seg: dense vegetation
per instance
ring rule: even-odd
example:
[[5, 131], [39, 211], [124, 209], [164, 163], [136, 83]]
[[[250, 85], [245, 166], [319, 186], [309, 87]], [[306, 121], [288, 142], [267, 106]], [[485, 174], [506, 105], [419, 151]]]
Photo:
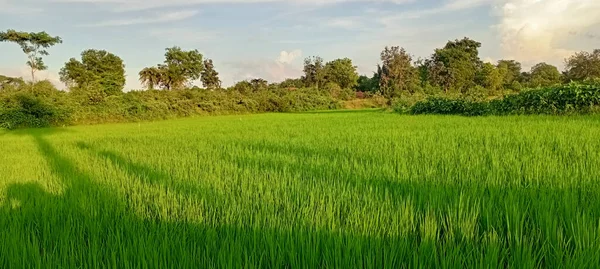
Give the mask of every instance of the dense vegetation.
[[207, 117], [159, 122], [28, 130], [0, 133], [0, 201], [0, 268], [46, 267], [51, 268], [223, 268], [357, 268], [466, 268], [592, 268], [600, 264], [600, 184], [600, 139], [600, 119], [596, 116], [554, 117], [539, 116], [531, 117], [515, 116], [479, 118], [399, 115], [390, 113], [341, 111], [328, 113], [276, 114]]
[[[496, 115], [523, 114], [547, 114], [551, 115], [560, 114], [589, 113], [600, 111], [600, 83], [586, 84], [578, 84], [572, 83], [572, 84], [529, 90], [516, 94], [507, 95], [500, 99], [490, 100], [476, 100], [454, 99], [439, 97], [431, 97], [423, 101], [418, 102], [407, 110], [413, 114], [449, 114], [471, 116]], [[398, 110], [404, 112], [403, 107], [399, 107]]]
[[[164, 63], [142, 69], [137, 75], [147, 90], [124, 93], [125, 81], [125, 63], [120, 57], [104, 50], [89, 49], [81, 53], [81, 60], [72, 57], [61, 70], [60, 77], [67, 87], [67, 91], [58, 91], [48, 83], [35, 81], [35, 71], [47, 69], [42, 58], [52, 46], [62, 43], [61, 38], [44, 33], [29, 33], [10, 30], [0, 33], [0, 41], [17, 43], [28, 57], [32, 75], [30, 84], [21, 79], [0, 76], [0, 126], [8, 128], [159, 119], [205, 114], [300, 111], [343, 107], [341, 101], [379, 96], [373, 101], [365, 102], [371, 106], [383, 105], [378, 101], [385, 99], [388, 106], [415, 113], [445, 113], [474, 115], [511, 114], [521, 110], [529, 113], [571, 110], [551, 107], [535, 108], [513, 106], [516, 101], [490, 102], [485, 100], [494, 99], [513, 100], [544, 95], [558, 88], [571, 89], [578, 86], [561, 86], [572, 82], [587, 83], [600, 79], [600, 50], [577, 53], [565, 60], [566, 70], [562, 73], [554, 66], [542, 62], [533, 66], [529, 72], [523, 72], [521, 64], [514, 60], [499, 60], [497, 64], [485, 63], [478, 57], [481, 43], [467, 38], [450, 41], [442, 48], [436, 49], [429, 59], [415, 59], [400, 46], [386, 47], [381, 53], [381, 61], [372, 77], [359, 76], [350, 58], [337, 59], [327, 62], [319, 56], [309, 57], [304, 61], [303, 77], [273, 83], [257, 78], [239, 82], [228, 88], [223, 88], [212, 59], [207, 59], [197, 50], [184, 50], [178, 47], [166, 48]], [[495, 106], [511, 102], [511, 111], [499, 109]], [[590, 112], [587, 106], [581, 111], [575, 106], [574, 112]], [[526, 89], [547, 87], [534, 93]], [[198, 80], [203, 84], [202, 89], [192, 84]], [[469, 107], [466, 112], [454, 107]], [[529, 93], [513, 95], [525, 91]], [[564, 100], [551, 100], [560, 103]]]

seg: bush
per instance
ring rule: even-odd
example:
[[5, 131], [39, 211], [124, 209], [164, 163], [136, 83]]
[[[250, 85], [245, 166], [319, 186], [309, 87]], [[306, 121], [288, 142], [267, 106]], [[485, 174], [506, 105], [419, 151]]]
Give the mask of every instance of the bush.
[[2, 101], [4, 104], [0, 113], [0, 127], [10, 129], [29, 127], [46, 127], [54, 125], [60, 125], [68, 123], [69, 113], [63, 110], [46, 102], [41, 98], [29, 93], [21, 93], [21, 92], [8, 97], [8, 98]]
[[449, 114], [470, 116], [491, 115], [524, 114], [558, 114], [581, 113], [589, 113], [597, 111], [600, 101], [600, 84], [580, 84], [573, 83], [554, 87], [537, 89], [524, 91], [518, 94], [507, 95], [503, 99], [490, 101], [477, 101], [461, 99], [452, 99], [437, 97], [428, 98], [427, 100], [419, 102], [410, 108], [410, 113], [415, 114]]

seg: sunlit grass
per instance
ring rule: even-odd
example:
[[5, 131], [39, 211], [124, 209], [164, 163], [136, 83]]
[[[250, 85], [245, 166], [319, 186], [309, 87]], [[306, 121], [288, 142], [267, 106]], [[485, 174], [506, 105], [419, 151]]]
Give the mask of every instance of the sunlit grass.
[[505, 268], [552, 267], [588, 268], [600, 265], [600, 117], [496, 117], [474, 118], [430, 116], [403, 116], [373, 111], [358, 112], [285, 114], [210, 117], [159, 122], [0, 132], [0, 268], [44, 267], [48, 268], [73, 267], [122, 268], [293, 267], [389, 268], [408, 267], [442, 268], [481, 267]]

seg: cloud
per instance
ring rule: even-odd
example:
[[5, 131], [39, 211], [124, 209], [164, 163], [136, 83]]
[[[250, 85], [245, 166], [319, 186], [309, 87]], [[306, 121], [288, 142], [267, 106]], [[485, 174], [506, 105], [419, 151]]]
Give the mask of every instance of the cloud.
[[[521, 61], [526, 65], [532, 65], [538, 62], [545, 61], [555, 64], [560, 64], [564, 58], [570, 56], [574, 51], [565, 45], [572, 37], [573, 33], [587, 32], [595, 26], [600, 25], [600, 0], [547, 0], [543, 1], [537, 0], [499, 0], [501, 18], [497, 28], [501, 35], [503, 55], [508, 58], [513, 58]], [[582, 47], [584, 40], [575, 46]]]
[[302, 56], [302, 52], [299, 50], [295, 50], [290, 52], [282, 51], [276, 60], [268, 60], [268, 59], [248, 61], [242, 61], [226, 63], [225, 65], [231, 69], [231, 81], [224, 81], [225, 84], [232, 84], [239, 81], [257, 78], [263, 78], [270, 82], [279, 82], [289, 78], [296, 78], [301, 76], [302, 72], [301, 68], [293, 64], [294, 60]]
[[163, 23], [184, 20], [192, 17], [198, 14], [199, 12], [195, 10], [191, 10], [187, 11], [180, 11], [164, 13], [153, 17], [139, 18], [126, 19], [110, 20], [97, 23], [93, 24], [83, 25], [89, 27], [97, 27], [118, 26], [122, 26], [144, 24]]
[[147, 35], [152, 38], [155, 38], [164, 41], [173, 42], [179, 44], [195, 44], [202, 43], [215, 40], [224, 36], [220, 33], [215, 31], [207, 31], [199, 29], [179, 28], [152, 28], [147, 31]]
[[433, 15], [475, 8], [480, 6], [487, 5], [493, 2], [493, 0], [448, 0], [442, 6], [426, 9], [421, 9], [408, 11], [397, 14], [390, 15], [381, 17], [378, 21], [384, 25], [389, 26], [398, 25], [402, 20], [409, 19], [416, 19]]
[[351, 30], [356, 30], [362, 26], [362, 25], [361, 21], [360, 23], [361, 17], [339, 17], [337, 18], [333, 18], [325, 22], [325, 25], [331, 27], [346, 29]]
[[161, 0], [53, 0], [53, 2], [70, 3], [81, 3], [104, 4], [114, 6], [116, 11], [124, 11], [148, 9], [153, 8], [166, 7], [183, 6], [207, 4], [241, 4], [264, 3], [286, 3], [298, 5], [327, 5], [348, 2], [375, 2], [379, 3], [384, 2], [396, 4], [403, 4], [417, 1], [415, 0], [171, 0], [167, 1]]
[[21, 4], [23, 3], [7, 0], [0, 0], [0, 14], [21, 15], [30, 15], [39, 13], [43, 11], [43, 9], [39, 7], [34, 7], [27, 5]]
[[302, 51], [300, 50], [294, 50], [290, 52], [285, 51], [281, 51], [280, 54], [279, 58], [277, 60], [278, 63], [285, 64], [289, 64], [293, 62], [296, 59], [302, 56]]

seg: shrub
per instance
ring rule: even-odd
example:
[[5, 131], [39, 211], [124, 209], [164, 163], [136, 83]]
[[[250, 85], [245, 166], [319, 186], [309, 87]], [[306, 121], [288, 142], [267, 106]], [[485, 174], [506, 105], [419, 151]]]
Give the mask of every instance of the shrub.
[[461, 99], [452, 99], [437, 97], [428, 98], [427, 100], [419, 102], [410, 108], [411, 114], [450, 114], [471, 116], [490, 115], [525, 114], [555, 114], [586, 113], [595, 112], [600, 104], [600, 84], [580, 84], [572, 83], [570, 84], [553, 87], [522, 91], [521, 93], [508, 95], [502, 99], [490, 101], [477, 101]]
[[7, 99], [3, 100], [4, 104], [0, 113], [0, 127], [10, 129], [29, 127], [47, 127], [53, 125], [58, 125], [67, 124], [69, 113], [44, 101], [41, 97], [38, 97], [30, 93], [24, 93], [20, 92], [8, 97]]

